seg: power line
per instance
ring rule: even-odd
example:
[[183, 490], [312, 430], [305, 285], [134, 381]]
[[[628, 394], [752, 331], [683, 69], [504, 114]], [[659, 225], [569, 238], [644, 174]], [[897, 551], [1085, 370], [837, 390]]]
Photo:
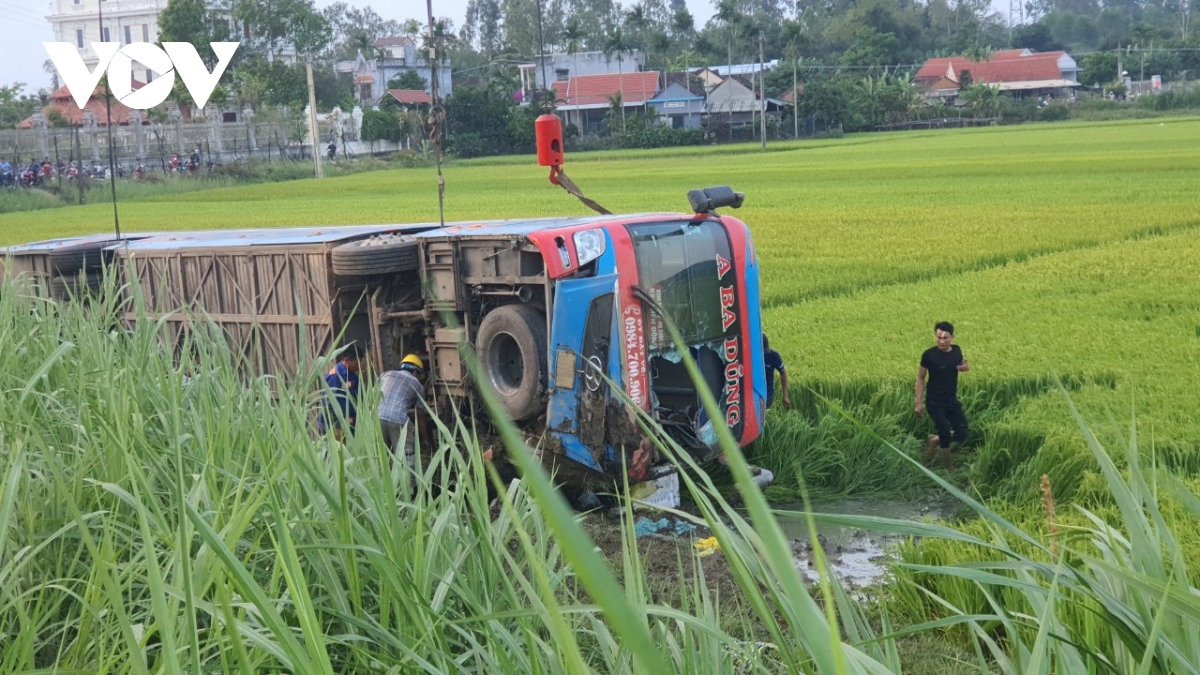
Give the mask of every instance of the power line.
[[45, 20], [45, 15], [25, 7], [19, 6], [11, 6], [6, 8], [18, 14], [23, 14], [30, 18], [35, 18], [41, 20]]
[[[24, 17], [13, 14], [7, 15], [0, 13], [0, 17], [2, 17], [6, 20], [12, 21], [29, 27], [38, 29], [49, 28], [48, 24], [35, 24]], [[5, 8], [3, 9], [11, 10], [11, 8]]]

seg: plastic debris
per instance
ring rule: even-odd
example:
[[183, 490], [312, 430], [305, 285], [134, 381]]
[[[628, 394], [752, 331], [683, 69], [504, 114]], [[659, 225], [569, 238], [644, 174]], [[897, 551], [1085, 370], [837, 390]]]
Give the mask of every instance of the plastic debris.
[[662, 533], [681, 537], [689, 534], [696, 530], [696, 526], [688, 522], [681, 520], [673, 522], [667, 518], [652, 520], [645, 518], [640, 518], [635, 523], [635, 535], [639, 538], [653, 534]]
[[664, 518], [657, 521], [652, 521], [645, 518], [641, 518], [635, 522], [635, 535], [639, 538], [653, 534], [669, 527], [669, 521]]
[[699, 556], [704, 557], [712, 554], [720, 550], [720, 545], [718, 541], [714, 536], [694, 542], [694, 546], [698, 551]]
[[678, 473], [672, 469], [666, 473], [662, 473], [656, 468], [651, 471], [651, 479], [631, 486], [630, 493], [631, 498], [644, 502], [644, 504], [635, 504], [635, 510], [672, 508], [680, 505], [680, 483]]
[[751, 467], [752, 472], [755, 472], [753, 478], [754, 483], [761, 489], [764, 489], [772, 483], [774, 479], [773, 473], [764, 468], [758, 467]]

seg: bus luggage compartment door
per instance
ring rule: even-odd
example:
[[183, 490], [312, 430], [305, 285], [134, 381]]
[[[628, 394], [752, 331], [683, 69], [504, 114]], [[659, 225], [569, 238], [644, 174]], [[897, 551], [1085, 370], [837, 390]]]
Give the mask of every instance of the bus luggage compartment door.
[[605, 275], [591, 278], [559, 281], [556, 287], [550, 345], [551, 380], [553, 385], [548, 412], [548, 429], [562, 442], [562, 449], [567, 457], [600, 472], [606, 445], [606, 419], [608, 404], [608, 387], [604, 377], [620, 377], [613, 374], [610, 366], [616, 275]]

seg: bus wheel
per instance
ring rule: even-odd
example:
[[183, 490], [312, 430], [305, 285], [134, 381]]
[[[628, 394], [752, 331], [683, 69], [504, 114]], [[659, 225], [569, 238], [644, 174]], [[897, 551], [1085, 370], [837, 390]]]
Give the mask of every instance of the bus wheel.
[[545, 411], [544, 396], [548, 374], [546, 320], [542, 313], [526, 305], [504, 305], [490, 312], [481, 323], [476, 342], [481, 364], [488, 378], [500, 396], [501, 402], [513, 420], [525, 420]]
[[331, 260], [334, 273], [340, 276], [364, 276], [402, 272], [415, 270], [419, 268], [418, 249], [418, 242], [409, 236], [392, 233], [386, 233], [340, 245], [332, 249]]

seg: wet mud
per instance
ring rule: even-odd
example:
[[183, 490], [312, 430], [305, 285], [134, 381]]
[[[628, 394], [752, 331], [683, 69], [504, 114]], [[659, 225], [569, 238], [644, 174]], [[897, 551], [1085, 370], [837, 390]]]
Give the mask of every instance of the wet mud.
[[[819, 543], [827, 559], [830, 571], [848, 588], [865, 588], [886, 582], [892, 551], [904, 537], [877, 533], [839, 525], [814, 523]], [[952, 501], [930, 499], [922, 500], [848, 499], [834, 502], [813, 503], [812, 508], [813, 513], [825, 513], [868, 516], [915, 521], [938, 520], [952, 517], [958, 506]], [[790, 539], [797, 566], [811, 582], [819, 581], [819, 570], [814, 558], [811, 534], [808, 523], [803, 516], [803, 505], [778, 506], [778, 510], [797, 512], [797, 517], [780, 517], [778, 521], [786, 536]]]

